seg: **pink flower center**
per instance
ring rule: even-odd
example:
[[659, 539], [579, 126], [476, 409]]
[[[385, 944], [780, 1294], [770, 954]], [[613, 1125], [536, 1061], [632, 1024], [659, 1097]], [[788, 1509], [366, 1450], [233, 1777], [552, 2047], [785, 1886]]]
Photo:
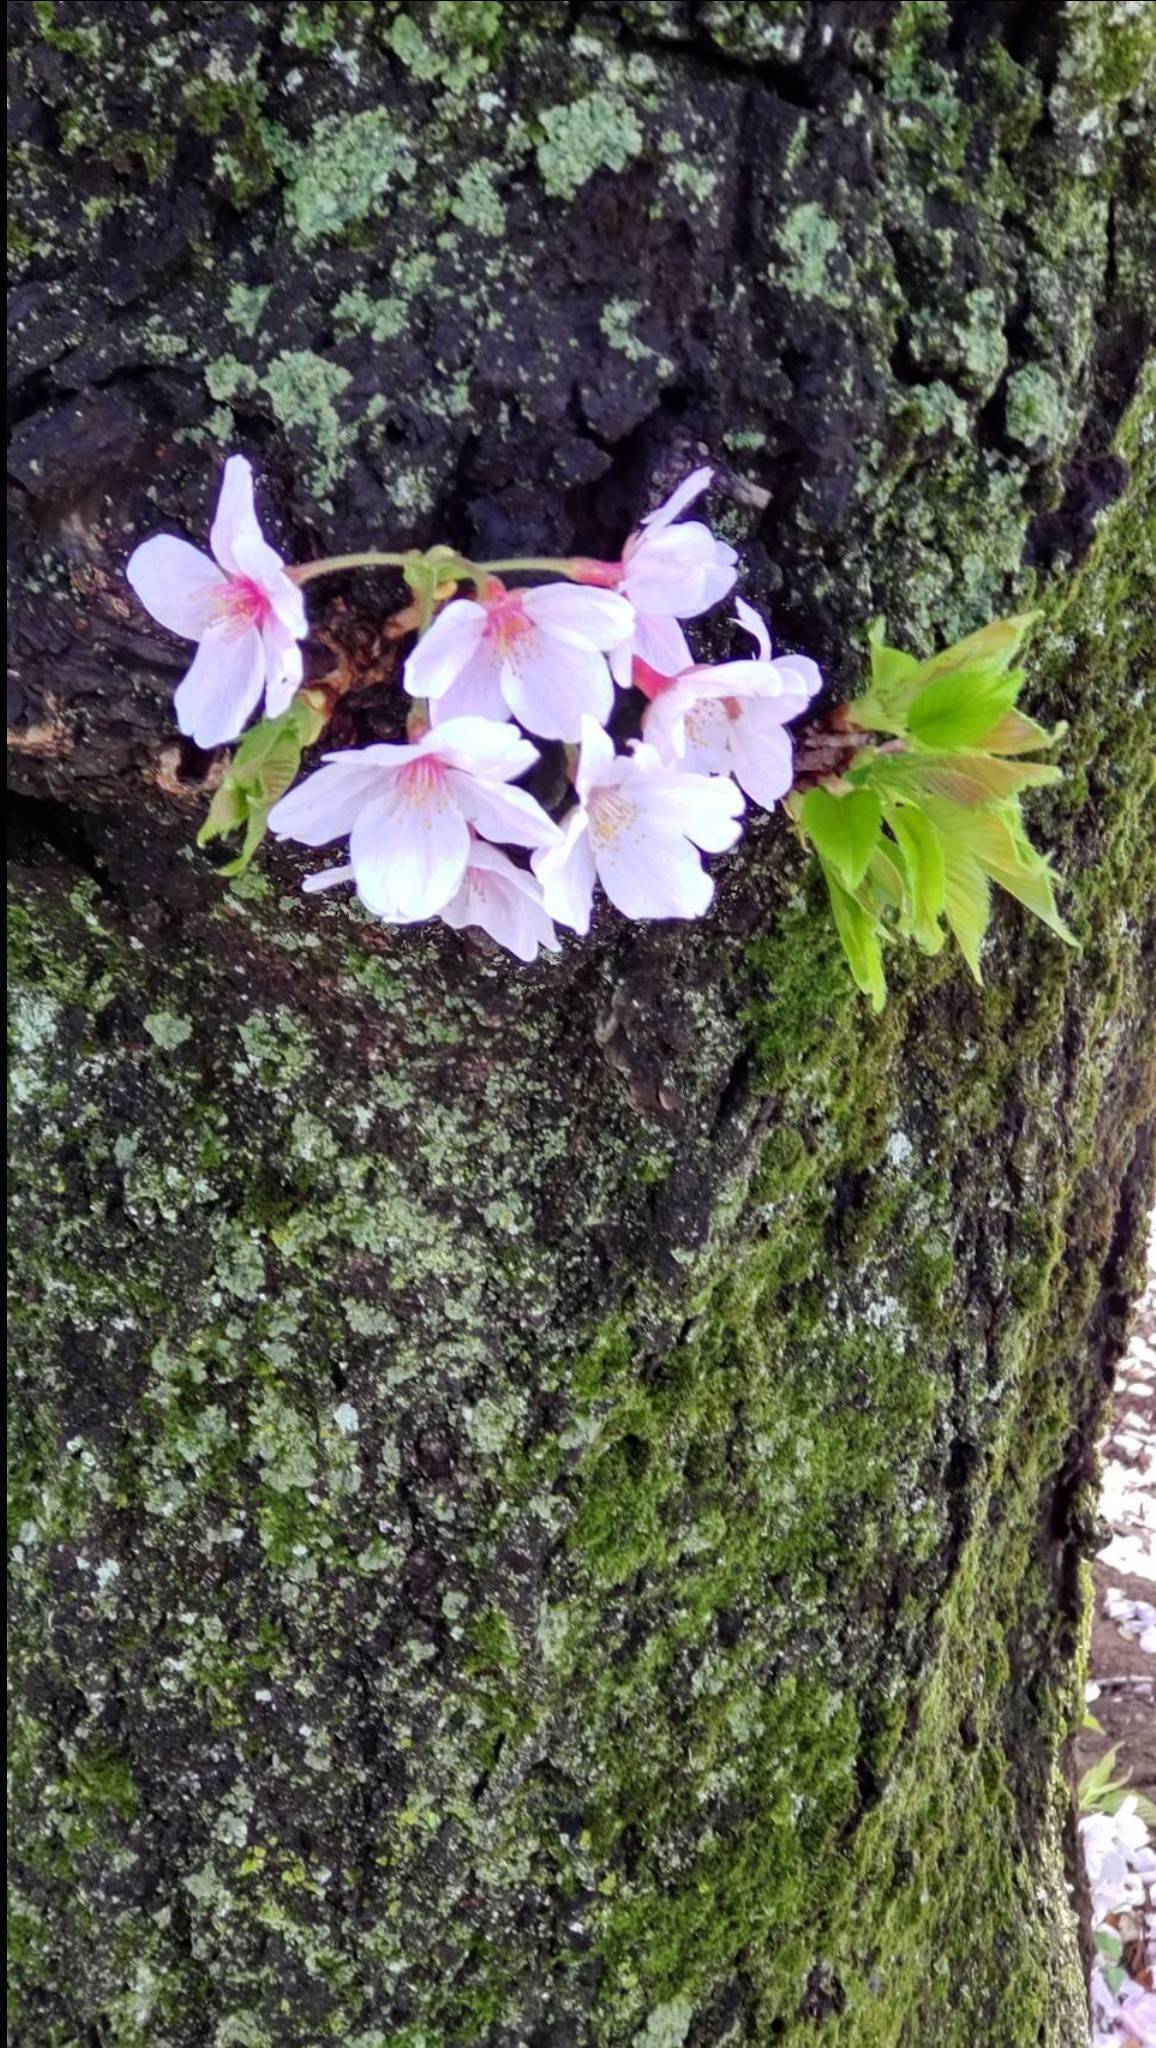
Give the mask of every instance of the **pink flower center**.
[[246, 576], [231, 576], [220, 600], [220, 614], [238, 629], [251, 626], [262, 627], [272, 612], [272, 604], [267, 594], [253, 578]]
[[508, 655], [535, 630], [533, 620], [525, 613], [521, 593], [502, 591], [500, 595], [487, 601], [488, 616], [485, 631], [486, 637], [495, 642], [499, 654]]
[[424, 755], [405, 766], [398, 777], [397, 787], [402, 799], [415, 808], [442, 801], [445, 791], [445, 764], [438, 756]]
[[721, 700], [722, 707], [729, 721], [734, 722], [741, 716], [742, 706], [740, 700], [733, 697], [728, 697]]

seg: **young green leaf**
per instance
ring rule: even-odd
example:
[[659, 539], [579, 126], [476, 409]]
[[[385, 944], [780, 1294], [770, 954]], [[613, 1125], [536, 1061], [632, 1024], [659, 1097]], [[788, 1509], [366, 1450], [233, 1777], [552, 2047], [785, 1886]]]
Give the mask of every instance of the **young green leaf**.
[[861, 904], [844, 889], [836, 873], [820, 856], [837, 931], [853, 977], [858, 987], [869, 996], [876, 1012], [883, 1009], [886, 998], [886, 983], [883, 968], [881, 946], [877, 922]]
[[921, 683], [926, 685], [940, 677], [955, 673], [998, 675], [1010, 668], [1030, 628], [1040, 616], [1038, 611], [995, 621], [933, 656], [921, 666]]
[[884, 753], [864, 748], [846, 774], [854, 785], [877, 789], [881, 795], [924, 806], [933, 797], [967, 807], [986, 806], [1017, 794], [1023, 788], [1048, 786], [1062, 779], [1061, 771], [1048, 764], [1003, 760], [978, 751], [942, 754]]
[[1060, 722], [1050, 732], [1017, 710], [1006, 711], [993, 728], [984, 735], [980, 744], [985, 751], [999, 755], [1018, 755], [1054, 746], [1068, 732], [1066, 722]]
[[806, 792], [800, 810], [803, 826], [824, 862], [832, 869], [848, 892], [853, 893], [861, 883], [880, 841], [881, 807], [879, 798], [873, 790], [854, 790], [840, 797], [821, 787]]
[[928, 804], [925, 814], [948, 844], [977, 861], [990, 878], [1025, 905], [1062, 940], [1073, 947], [1078, 943], [1062, 918], [1055, 903], [1053, 873], [1045, 857], [1030, 845], [1015, 808], [968, 811], [946, 804]]
[[979, 963], [980, 947], [990, 919], [991, 905], [990, 883], [979, 863], [967, 853], [948, 844], [945, 848], [945, 887], [944, 910], [947, 920], [975, 980], [982, 985], [982, 976]]
[[303, 750], [317, 738], [325, 723], [319, 711], [300, 693], [277, 718], [262, 720], [244, 735], [196, 838], [199, 846], [243, 828], [244, 836], [239, 855], [218, 870], [222, 876], [231, 877], [244, 872], [264, 837], [270, 808], [295, 780]]
[[886, 822], [901, 851], [908, 883], [909, 906], [908, 919], [912, 935], [923, 950], [933, 954], [942, 948], [944, 934], [939, 921], [944, 907], [946, 887], [946, 876], [943, 844], [932, 821], [915, 806], [892, 805], [885, 809]]
[[1012, 708], [1025, 678], [1020, 670], [989, 675], [977, 670], [945, 672], [919, 691], [908, 713], [908, 730], [918, 745], [929, 750], [952, 752], [972, 747]]
[[877, 730], [901, 734], [905, 732], [907, 708], [919, 686], [921, 665], [915, 656], [883, 644], [884, 621], [880, 618], [874, 621], [868, 631], [871, 674], [871, 686], [868, 694], [849, 707], [856, 724], [866, 730]]
[[[940, 677], [967, 674], [992, 680], [1009, 668], [1028, 629], [1038, 614], [1027, 614], [995, 622], [921, 663], [902, 651], [882, 645], [883, 620], [876, 620], [869, 630], [871, 685], [867, 693], [847, 708], [857, 727], [902, 736], [908, 733], [911, 707]], [[938, 739], [930, 744], [946, 744]]]

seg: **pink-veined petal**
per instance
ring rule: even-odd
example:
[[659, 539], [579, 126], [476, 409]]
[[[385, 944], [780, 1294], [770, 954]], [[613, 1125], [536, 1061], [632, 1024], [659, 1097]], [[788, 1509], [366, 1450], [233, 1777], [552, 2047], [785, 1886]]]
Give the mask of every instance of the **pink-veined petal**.
[[510, 724], [473, 716], [460, 716], [439, 725], [426, 734], [417, 746], [417, 753], [434, 754], [449, 766], [491, 781], [509, 782], [527, 772], [539, 758], [539, 751]]
[[743, 706], [731, 729], [731, 763], [735, 779], [750, 798], [764, 809], [771, 809], [791, 788], [794, 771], [792, 743], [782, 724], [766, 716], [770, 707], [756, 702]]
[[527, 634], [509, 647], [502, 668], [503, 695], [514, 714], [529, 731], [543, 737], [577, 741], [586, 715], [604, 724], [613, 706], [613, 682], [603, 653], [538, 634]]
[[505, 783], [490, 783], [461, 771], [446, 769], [446, 775], [456, 803], [463, 816], [483, 838], [492, 842], [530, 848], [545, 847], [556, 843], [560, 836], [559, 828], [537, 800], [529, 792]]
[[350, 834], [360, 810], [389, 786], [392, 773], [379, 762], [366, 759], [373, 749], [351, 749], [326, 761], [275, 803], [269, 812], [269, 827], [279, 839], [291, 839], [315, 848]]
[[193, 663], [175, 692], [174, 704], [179, 730], [207, 750], [237, 738], [260, 701], [266, 677], [262, 639], [255, 625], [238, 630], [232, 621], [210, 626], [200, 640]]
[[126, 576], [138, 599], [151, 616], [170, 631], [188, 639], [198, 640], [221, 615], [221, 607], [228, 593], [228, 580], [210, 558], [187, 542], [166, 534], [148, 539], [135, 549], [126, 566]]
[[674, 521], [710, 484], [713, 474], [712, 469], [708, 466], [698, 468], [671, 492], [661, 505], [644, 517], [641, 524], [644, 529], [659, 530]]
[[436, 700], [470, 669], [478, 657], [487, 619], [485, 607], [471, 600], [454, 598], [438, 615], [407, 658], [403, 674], [404, 686], [411, 695]]
[[713, 898], [713, 883], [706, 873], [697, 852], [678, 829], [640, 816], [634, 829], [611, 836], [596, 846], [595, 857], [598, 876], [612, 904], [630, 919], [691, 918], [702, 916]]
[[741, 596], [737, 596], [735, 601], [736, 617], [738, 624], [755, 640], [760, 660], [769, 662], [771, 658], [771, 640], [768, 626], [756, 609], [744, 600]]
[[577, 805], [564, 820], [559, 843], [531, 855], [531, 867], [541, 886], [545, 910], [551, 918], [584, 936], [589, 931], [595, 882], [595, 870], [586, 814]]
[[391, 781], [387, 790], [359, 811], [350, 839], [350, 858], [356, 872], [358, 891], [369, 908], [381, 916], [416, 921], [439, 912], [455, 893], [464, 875], [470, 844], [468, 828], [444, 776], [426, 773], [419, 765]]
[[293, 637], [304, 637], [306, 625], [303, 592], [286, 574], [282, 559], [256, 528], [236, 534], [232, 549], [237, 575], [252, 583], [263, 593], [282, 627]]
[[607, 652], [631, 633], [634, 622], [633, 609], [626, 599], [613, 591], [566, 582], [558, 582], [528, 589], [521, 594], [523, 612], [549, 637], [577, 647], [589, 647]]

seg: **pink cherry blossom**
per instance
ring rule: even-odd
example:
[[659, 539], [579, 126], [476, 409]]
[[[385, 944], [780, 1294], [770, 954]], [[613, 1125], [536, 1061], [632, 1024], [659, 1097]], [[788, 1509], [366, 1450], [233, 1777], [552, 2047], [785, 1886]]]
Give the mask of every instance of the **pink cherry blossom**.
[[529, 792], [508, 786], [538, 760], [537, 750], [511, 726], [475, 717], [462, 717], [430, 730], [413, 744], [376, 744], [325, 755], [324, 764], [273, 806], [268, 822], [275, 835], [315, 847], [348, 836], [353, 876], [361, 899], [372, 912], [387, 921], [410, 922], [443, 912], [462, 888], [470, 858], [471, 830], [488, 839], [522, 847], [545, 848], [560, 840], [559, 829]]
[[712, 476], [710, 468], [701, 468], [685, 479], [627, 540], [615, 587], [630, 600], [635, 612], [634, 633], [611, 652], [611, 668], [621, 686], [629, 686], [635, 656], [662, 675], [677, 675], [692, 664], [693, 656], [678, 620], [696, 617], [726, 596], [738, 575], [735, 549], [716, 538], [702, 521], [693, 520], [675, 524], [682, 512], [708, 487]]
[[758, 613], [741, 599], [736, 599], [738, 621], [757, 643], [759, 658], [687, 668], [653, 698], [643, 718], [643, 735], [667, 763], [680, 763], [703, 774], [730, 774], [753, 801], [768, 810], [788, 792], [793, 780], [793, 749], [786, 723], [800, 715], [822, 684], [817, 664], [805, 657], [788, 656], [772, 659], [769, 633]]
[[627, 600], [610, 591], [556, 583], [525, 590], [508, 591], [495, 580], [478, 600], [453, 599], [437, 617], [406, 662], [404, 681], [412, 695], [430, 700], [434, 724], [465, 715], [504, 720], [512, 713], [528, 731], [547, 738], [578, 739], [584, 713], [605, 722], [614, 700], [606, 652], [632, 630], [633, 613]]
[[691, 918], [703, 915], [712, 900], [714, 884], [703, 868], [698, 849], [716, 853], [731, 847], [741, 834], [742, 794], [729, 779], [687, 773], [667, 766], [650, 745], [634, 740], [629, 753], [618, 756], [608, 735], [590, 718], [585, 718], [575, 784], [579, 801], [564, 820], [561, 841], [531, 856], [548, 914], [583, 935], [589, 928], [595, 880], [599, 880], [613, 904], [629, 918]]
[[[560, 947], [554, 925], [544, 909], [541, 887], [533, 874], [517, 867], [504, 852], [476, 837], [471, 837], [465, 875], [456, 893], [440, 911], [440, 919], [456, 931], [475, 926], [485, 930], [495, 941], [528, 965], [536, 959], [539, 949], [558, 953]], [[302, 887], [313, 894], [346, 883], [356, 883], [355, 868], [347, 865], [306, 877]], [[417, 920], [397, 918], [390, 921], [410, 923]]]
[[282, 560], [263, 537], [255, 513], [252, 470], [243, 456], [228, 459], [210, 537], [213, 560], [184, 540], [168, 535], [154, 536], [137, 547], [127, 565], [126, 575], [143, 606], [168, 630], [199, 643], [191, 666], [176, 690], [175, 705], [179, 729], [206, 750], [237, 738], [264, 695], [266, 714], [274, 717], [286, 708], [302, 679], [303, 667], [299, 643], [308, 630], [302, 593], [286, 571]]

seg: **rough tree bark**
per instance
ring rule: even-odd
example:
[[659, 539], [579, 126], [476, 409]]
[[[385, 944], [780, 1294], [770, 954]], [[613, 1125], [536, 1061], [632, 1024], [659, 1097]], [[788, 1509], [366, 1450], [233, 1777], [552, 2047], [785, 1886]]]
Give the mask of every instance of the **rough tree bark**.
[[[1142, 367], [1152, 296], [1151, 7], [644, 0], [601, 6], [43, 0], [17, 7], [16, 599], [16, 1564], [17, 2040], [43, 2048], [350, 2048], [752, 2042], [847, 2048], [1076, 2048], [1087, 2032], [1064, 1849], [1095, 1422], [1122, 1329], [1151, 1166], [1153, 576]], [[814, 882], [783, 819], [757, 820], [696, 929], [600, 924], [592, 940], [529, 972], [444, 931], [391, 932], [297, 891], [300, 867], [276, 854], [231, 888], [190, 847], [217, 766], [175, 741], [168, 705], [182, 656], [129, 600], [125, 550], [157, 526], [203, 535], [222, 450], [251, 453], [274, 534], [290, 556], [449, 539], [476, 552], [607, 550], [690, 459], [720, 465], [711, 512], [743, 549], [745, 591], [849, 693], [873, 612], [916, 650], [1037, 602], [1030, 709], [1070, 721], [1064, 786], [1032, 803], [1083, 948], [1073, 956], [1004, 900], [981, 996], [954, 957], [894, 964], [890, 1007], [875, 1021], [845, 978]], [[365, 579], [315, 593], [312, 671], [340, 678], [336, 742], [397, 731], [388, 586]]]

